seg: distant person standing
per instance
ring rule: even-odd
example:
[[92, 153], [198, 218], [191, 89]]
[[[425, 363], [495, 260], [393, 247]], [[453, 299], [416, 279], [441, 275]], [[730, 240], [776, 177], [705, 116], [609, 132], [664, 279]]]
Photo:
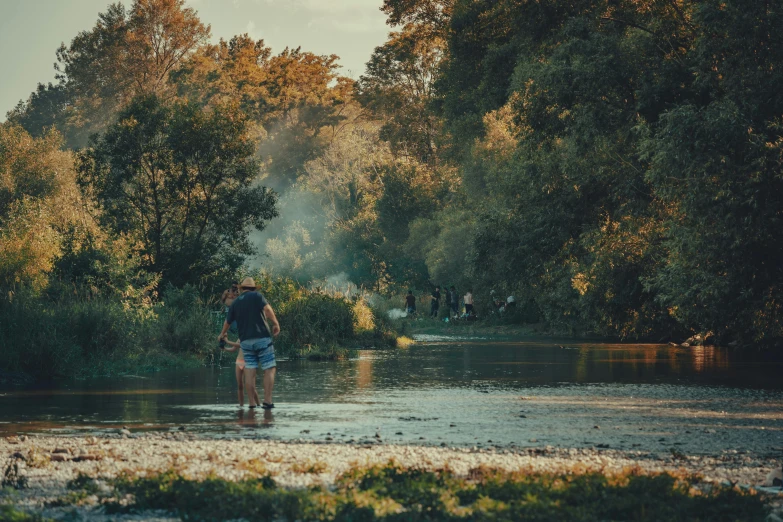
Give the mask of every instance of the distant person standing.
[[409, 290], [405, 298], [406, 302], [406, 313], [410, 315], [415, 315], [416, 311], [416, 301], [415, 297], [412, 292], [412, 290]]
[[[263, 380], [264, 396], [263, 409], [273, 409], [272, 395], [276, 370], [276, 364], [272, 337], [279, 335], [280, 327], [273, 309], [262, 295], [256, 291], [256, 285], [253, 279], [248, 277], [243, 280], [239, 287], [240, 294], [231, 305], [218, 340], [222, 339], [229, 329], [231, 323], [236, 321], [243, 356], [245, 363], [244, 373], [246, 392], [250, 408], [254, 408], [258, 405], [256, 399], [256, 374], [259, 366], [264, 373]], [[267, 324], [267, 320], [271, 325], [271, 332]]]
[[459, 314], [458, 312], [459, 308], [459, 298], [456, 290], [453, 284], [450, 288], [450, 306], [451, 312], [456, 318]]
[[230, 287], [224, 291], [221, 297], [221, 301], [225, 306], [226, 313], [233, 302], [239, 295], [238, 282], [233, 282]]
[[439, 286], [436, 286], [434, 290], [431, 295], [431, 307], [430, 318], [437, 318], [439, 311], [439, 303], [441, 295]]
[[467, 293], [465, 294], [464, 298], [465, 308], [465, 312], [468, 316], [472, 315], [474, 310], [473, 301], [472, 289], [469, 289]]

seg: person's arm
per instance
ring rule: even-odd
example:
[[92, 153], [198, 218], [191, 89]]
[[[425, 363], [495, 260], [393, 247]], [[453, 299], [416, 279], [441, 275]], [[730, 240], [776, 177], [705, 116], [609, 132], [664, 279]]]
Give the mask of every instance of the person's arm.
[[224, 321], [223, 327], [221, 332], [218, 337], [218, 341], [222, 340], [224, 336], [226, 336], [228, 331], [230, 327], [229, 323]]
[[268, 304], [264, 306], [263, 311], [264, 315], [269, 322], [272, 330], [271, 333], [273, 336], [277, 336], [280, 332], [280, 328], [278, 320], [271, 306]]
[[228, 296], [228, 290], [224, 290], [224, 291], [221, 297], [221, 301], [225, 306], [225, 302]]
[[236, 342], [229, 341], [228, 339], [224, 339], [225, 343], [230, 348], [224, 347], [223, 350], [229, 352], [235, 352], [240, 347], [240, 343]]

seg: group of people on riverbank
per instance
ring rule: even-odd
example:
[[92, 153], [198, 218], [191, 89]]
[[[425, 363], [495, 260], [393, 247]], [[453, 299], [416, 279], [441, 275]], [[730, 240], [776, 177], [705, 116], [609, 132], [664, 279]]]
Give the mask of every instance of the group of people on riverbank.
[[[455, 318], [460, 317], [460, 297], [453, 285], [445, 291], [445, 304], [449, 312], [449, 318]], [[429, 317], [434, 318], [438, 318], [440, 311], [441, 290], [438, 284], [431, 294], [430, 312]], [[469, 289], [462, 299], [464, 307], [463, 317], [475, 317], [472, 289]], [[412, 290], [409, 290], [405, 298], [405, 305], [406, 313], [410, 316], [415, 316], [417, 312], [416, 307], [416, 298], [413, 294]]]
[[[244, 397], [246, 393], [250, 409], [260, 406], [265, 409], [275, 408], [272, 397], [276, 372], [276, 364], [273, 340], [280, 332], [280, 326], [273, 309], [261, 293], [257, 292], [257, 286], [254, 280], [248, 276], [240, 283], [235, 283], [223, 293], [221, 300], [225, 306], [226, 316], [218, 340], [220, 347], [229, 352], [238, 351], [235, 370], [238, 387], [238, 399], [240, 406], [244, 406]], [[259, 367], [263, 374], [263, 386], [264, 398], [260, 405], [256, 385], [256, 378]], [[235, 331], [240, 342], [228, 341], [228, 331]]]

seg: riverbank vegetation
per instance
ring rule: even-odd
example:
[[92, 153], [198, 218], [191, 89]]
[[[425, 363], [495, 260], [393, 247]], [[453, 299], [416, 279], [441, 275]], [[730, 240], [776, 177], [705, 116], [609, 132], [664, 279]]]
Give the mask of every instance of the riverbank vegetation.
[[[340, 75], [338, 57], [293, 49], [275, 50], [245, 34], [212, 42], [210, 28], [181, 0], [135, 1], [111, 5], [90, 28], [56, 51], [58, 82], [40, 86], [0, 124], [0, 337], [2, 369], [43, 376], [165, 367], [176, 360], [205, 362], [213, 349], [205, 318], [231, 280], [260, 269], [277, 278], [291, 278], [291, 299], [270, 295], [284, 326], [279, 349], [302, 356], [343, 357], [349, 347], [391, 345], [389, 318], [372, 301], [412, 288], [425, 297], [435, 284], [473, 288], [478, 310], [487, 310], [491, 295], [515, 295], [524, 312], [516, 321], [545, 323], [551, 331], [664, 341], [700, 333], [718, 343], [773, 346], [783, 340], [783, 251], [781, 158], [783, 99], [776, 95], [783, 70], [783, 13], [769, 2], [729, 0], [667, 2], [543, 1], [383, 0], [392, 32], [370, 57], [358, 81]], [[340, 298], [314, 288], [341, 275]]]
[[[147, 510], [163, 510], [189, 520], [222, 520], [239, 517], [256, 520], [434, 520], [601, 520], [764, 520], [767, 513], [765, 501], [755, 493], [730, 487], [701, 483], [698, 477], [675, 476], [668, 474], [648, 474], [633, 471], [611, 476], [593, 472], [554, 473], [498, 470], [483, 467], [472, 470], [467, 477], [459, 477], [447, 469], [435, 471], [403, 467], [392, 462], [387, 465], [353, 469], [338, 477], [334, 489], [316, 486], [305, 489], [291, 489], [278, 486], [273, 477], [267, 474], [234, 482], [212, 476], [202, 479], [187, 478], [174, 470], [142, 477], [124, 477], [113, 481], [108, 494], [104, 491], [101, 501], [108, 512], [143, 512]], [[71, 483], [71, 502], [101, 491], [92, 478], [82, 476]]]
[[[225, 314], [213, 303], [206, 302], [195, 287], [189, 285], [179, 288], [169, 285], [155, 298], [138, 292], [128, 295], [71, 295], [69, 291], [50, 284], [44, 293], [21, 292], [0, 303], [0, 345], [6, 347], [0, 354], [0, 366], [9, 372], [40, 380], [69, 376], [80, 378], [102, 375], [115, 375], [212, 364], [216, 354], [216, 337], [222, 326]], [[260, 288], [275, 306], [279, 320], [286, 327], [275, 341], [277, 355], [286, 358], [307, 358], [313, 360], [332, 360], [348, 358], [358, 348], [380, 348], [394, 346], [399, 327], [369, 306], [364, 298], [349, 299], [341, 294], [305, 287], [293, 280], [260, 273], [257, 278]]]

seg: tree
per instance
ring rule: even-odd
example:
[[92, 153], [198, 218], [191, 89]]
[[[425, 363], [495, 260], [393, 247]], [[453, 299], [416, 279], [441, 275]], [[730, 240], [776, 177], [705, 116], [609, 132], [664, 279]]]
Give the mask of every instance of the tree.
[[444, 37], [449, 30], [454, 8], [455, 0], [384, 0], [381, 10], [388, 15], [387, 23], [392, 26], [401, 26], [412, 24], [428, 27], [432, 33]]
[[127, 11], [121, 3], [111, 4], [105, 13], [100, 13], [94, 29], [79, 33], [68, 46], [63, 45], [58, 49], [56, 67], [59, 84], [56, 88], [40, 86], [27, 102], [15, 110], [12, 115], [19, 124], [30, 124], [30, 131], [37, 133], [42, 125], [56, 125], [66, 138], [66, 143], [72, 147], [83, 146], [91, 133], [104, 129], [120, 109], [128, 104], [134, 96], [154, 94], [167, 98], [174, 92], [169, 79], [171, 73], [200, 46], [206, 43], [211, 29], [202, 24], [192, 8], [185, 7], [184, 0], [135, 0]]
[[271, 179], [284, 188], [304, 173], [304, 165], [319, 155], [328, 144], [336, 127], [346, 119], [354, 89], [354, 81], [337, 74], [339, 58], [335, 55], [317, 55], [296, 49], [287, 49], [271, 58], [268, 65], [269, 77], [266, 87], [269, 97], [269, 109], [261, 121], [267, 132], [267, 137], [260, 145], [260, 153], [267, 156], [270, 163], [266, 171]]
[[0, 124], [0, 289], [8, 291], [24, 285], [39, 289], [46, 286], [46, 280], [60, 252], [63, 232], [71, 226], [89, 229], [91, 224], [82, 211], [82, 205], [76, 187], [72, 155], [61, 150], [61, 138], [55, 131], [50, 131], [40, 138], [33, 138], [20, 127], [11, 123]]
[[664, 243], [663, 267], [646, 281], [680, 322], [696, 331], [711, 331], [722, 340], [771, 344], [783, 339], [783, 199], [783, 171], [780, 166], [783, 155], [782, 99], [776, 94], [783, 77], [783, 11], [766, 1], [731, 2], [708, 1], [687, 6], [686, 13], [692, 27], [693, 43], [687, 58], [691, 73], [690, 97], [641, 128], [645, 138], [639, 152], [650, 164], [647, 178], [668, 211], [664, 216], [667, 232]]
[[434, 83], [444, 52], [445, 40], [418, 25], [408, 24], [401, 31], [391, 33], [387, 42], [376, 48], [367, 64], [366, 73], [360, 78], [358, 99], [377, 120], [384, 122], [380, 137], [389, 142], [392, 150], [396, 155], [433, 165], [437, 163], [437, 142], [441, 120], [433, 113], [431, 105], [434, 97]]
[[238, 269], [244, 256], [252, 252], [247, 236], [254, 227], [262, 229], [266, 222], [277, 215], [275, 194], [266, 188], [253, 185], [259, 173], [259, 164], [253, 159], [254, 145], [247, 133], [246, 118], [233, 106], [219, 106], [209, 111], [192, 104], [179, 102], [167, 103], [153, 95], [135, 99], [103, 136], [92, 140], [91, 146], [79, 155], [79, 181], [86, 193], [95, 198], [100, 207], [99, 219], [104, 226], [116, 234], [126, 234], [143, 260], [146, 270], [163, 274], [164, 280], [179, 285]]
[[188, 60], [174, 76], [180, 96], [207, 105], [215, 103], [236, 102], [254, 125], [259, 142], [259, 153], [264, 165], [264, 176], [269, 178], [268, 182], [281, 190], [289, 188], [304, 172], [304, 164], [317, 157], [328, 144], [337, 128], [351, 112], [351, 101], [354, 89], [353, 81], [338, 74], [338, 57], [334, 55], [320, 55], [287, 48], [275, 56], [262, 40], [254, 41], [246, 35], [239, 35], [228, 41], [221, 40], [217, 45], [206, 46]]
[[8, 112], [8, 120], [22, 127], [32, 136], [38, 138], [43, 137], [50, 128], [63, 129], [66, 124], [65, 117], [70, 101], [68, 93], [62, 84], [51, 84], [45, 85], [39, 83], [36, 89], [30, 96], [27, 102], [20, 101], [14, 109]]

